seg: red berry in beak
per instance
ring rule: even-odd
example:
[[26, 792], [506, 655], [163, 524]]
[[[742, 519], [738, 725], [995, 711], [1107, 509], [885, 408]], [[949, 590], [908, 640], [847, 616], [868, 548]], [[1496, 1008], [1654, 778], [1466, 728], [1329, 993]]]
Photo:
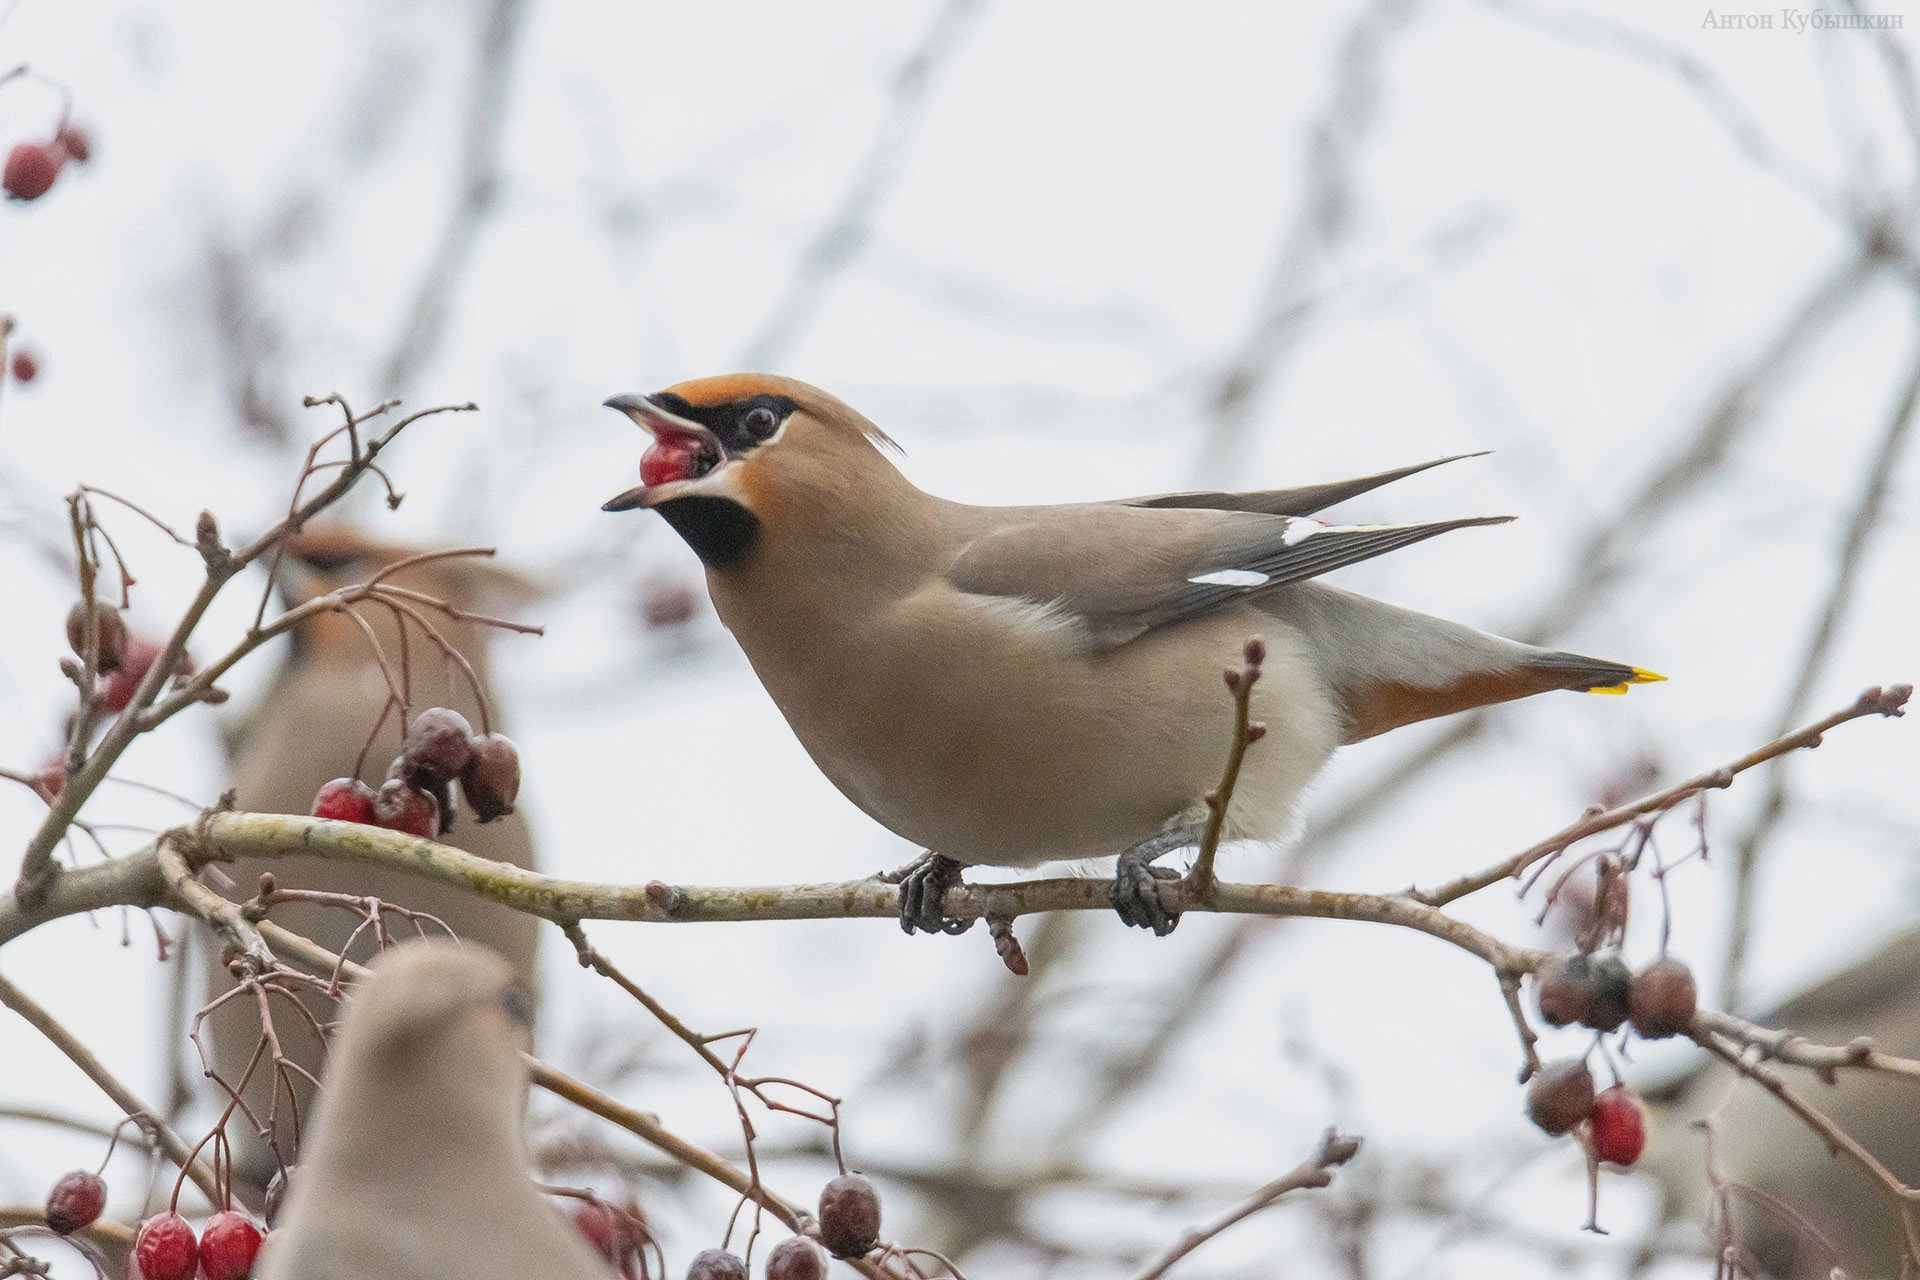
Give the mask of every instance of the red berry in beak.
[[148, 1219], [140, 1225], [134, 1240], [134, 1257], [143, 1280], [192, 1280], [199, 1261], [197, 1243], [191, 1226], [178, 1214], [171, 1212]]
[[1593, 1103], [1591, 1121], [1594, 1155], [1599, 1160], [1623, 1166], [1632, 1166], [1641, 1155], [1645, 1144], [1645, 1118], [1637, 1096], [1623, 1085], [1616, 1084], [1600, 1093]]
[[311, 811], [313, 817], [360, 823], [364, 825], [378, 825], [375, 808], [375, 794], [372, 788], [357, 779], [342, 777], [324, 784], [316, 795]]
[[44, 195], [54, 183], [67, 157], [67, 152], [57, 144], [25, 142], [16, 145], [8, 155], [0, 182], [7, 195], [17, 200], [30, 201]]
[[11, 360], [11, 370], [14, 380], [22, 384], [28, 384], [35, 380], [39, 372], [37, 358], [31, 351], [23, 349], [15, 352]]
[[658, 440], [648, 448], [640, 460], [640, 475], [644, 484], [650, 487], [694, 477], [696, 471], [694, 451], [680, 440]]
[[246, 1280], [251, 1276], [262, 1241], [262, 1234], [246, 1215], [230, 1210], [213, 1215], [203, 1233], [199, 1248], [200, 1263], [204, 1280]]
[[59, 1235], [65, 1236], [90, 1225], [99, 1218], [104, 1209], [107, 1188], [103, 1180], [92, 1172], [77, 1170], [63, 1175], [55, 1184], [48, 1198], [45, 1217], [48, 1227]]

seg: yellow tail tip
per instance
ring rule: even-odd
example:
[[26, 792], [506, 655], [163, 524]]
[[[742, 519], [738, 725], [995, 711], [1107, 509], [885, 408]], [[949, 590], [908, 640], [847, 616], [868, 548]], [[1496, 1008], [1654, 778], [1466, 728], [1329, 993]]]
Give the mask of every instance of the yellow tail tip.
[[1631, 676], [1624, 682], [1616, 685], [1592, 687], [1585, 691], [1592, 694], [1611, 695], [1625, 695], [1632, 685], [1660, 682], [1665, 682], [1668, 677], [1645, 669], [1633, 667]]

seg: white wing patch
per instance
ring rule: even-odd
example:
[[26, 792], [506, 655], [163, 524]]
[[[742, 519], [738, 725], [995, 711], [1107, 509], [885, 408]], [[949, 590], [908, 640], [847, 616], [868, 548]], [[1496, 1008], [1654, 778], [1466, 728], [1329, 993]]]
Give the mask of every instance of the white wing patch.
[[1290, 518], [1282, 536], [1283, 546], [1295, 546], [1318, 533], [1332, 527], [1324, 522], [1303, 518]]
[[1226, 568], [1187, 578], [1188, 583], [1199, 585], [1246, 588], [1260, 587], [1270, 580], [1269, 574], [1253, 570]]

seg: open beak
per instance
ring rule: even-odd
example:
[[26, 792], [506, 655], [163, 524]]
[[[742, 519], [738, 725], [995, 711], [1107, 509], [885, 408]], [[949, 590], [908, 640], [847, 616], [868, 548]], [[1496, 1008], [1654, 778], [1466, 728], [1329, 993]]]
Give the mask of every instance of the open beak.
[[649, 455], [665, 451], [689, 457], [690, 473], [666, 483], [643, 484], [618, 495], [603, 504], [602, 511], [619, 512], [651, 506], [661, 490], [685, 480], [697, 479], [712, 472], [727, 460], [726, 452], [717, 436], [706, 427], [665, 410], [649, 396], [633, 393], [611, 396], [604, 404], [623, 413], [654, 438]]

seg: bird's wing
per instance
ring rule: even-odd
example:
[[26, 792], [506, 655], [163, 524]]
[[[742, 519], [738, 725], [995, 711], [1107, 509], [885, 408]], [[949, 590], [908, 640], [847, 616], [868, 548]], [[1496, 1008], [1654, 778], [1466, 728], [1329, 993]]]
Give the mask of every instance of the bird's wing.
[[1504, 523], [1512, 517], [1478, 517], [1408, 525], [1342, 526], [1296, 517], [1207, 510], [1141, 509], [1119, 504], [979, 510], [979, 528], [964, 544], [946, 576], [952, 585], [965, 592], [1044, 605], [1072, 615], [1093, 647], [1117, 647], [1154, 628], [1203, 614], [1224, 604], [1311, 578], [1459, 528]]
[[1117, 504], [1136, 507], [1226, 510], [1290, 516], [1305, 516], [1353, 498], [1390, 483], [1456, 460], [1485, 456], [1485, 451], [1445, 457], [1363, 477], [1286, 489], [1242, 492], [1200, 491], [1160, 494], [1122, 500]]

